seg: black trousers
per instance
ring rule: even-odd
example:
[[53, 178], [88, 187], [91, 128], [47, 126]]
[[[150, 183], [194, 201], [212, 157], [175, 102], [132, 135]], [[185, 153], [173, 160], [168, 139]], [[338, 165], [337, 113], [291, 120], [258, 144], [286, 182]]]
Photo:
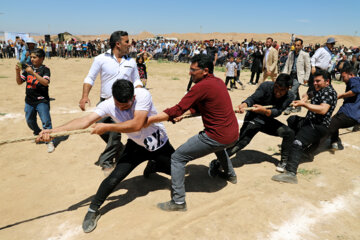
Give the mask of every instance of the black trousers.
[[286, 170], [290, 172], [297, 173], [298, 166], [303, 158], [308, 158], [308, 154], [313, 150], [311, 146], [318, 146], [320, 140], [328, 134], [328, 128], [322, 125], [316, 125], [311, 123], [303, 117], [296, 116], [292, 116], [287, 119], [289, 127], [294, 130], [295, 134], [295, 139], [291, 145], [291, 154], [287, 162]]
[[257, 84], [259, 80], [260, 76], [260, 72], [252, 72], [251, 75], [250, 83], [253, 83], [253, 80], [256, 73], [256, 77], [255, 84]]
[[248, 145], [252, 139], [258, 132], [262, 132], [269, 135], [274, 136], [282, 137], [283, 138], [281, 146], [281, 161], [287, 161], [289, 157], [291, 144], [294, 139], [294, 131], [284, 124], [277, 120], [273, 118], [269, 118], [265, 120], [261, 119], [262, 120], [252, 119], [248, 113], [245, 117], [244, 122], [240, 130], [240, 136], [238, 140], [235, 145], [242, 149]]
[[121, 156], [118, 160], [115, 168], [112, 172], [100, 185], [95, 196], [90, 205], [90, 208], [97, 211], [106, 199], [113, 191], [119, 183], [129, 175], [133, 169], [143, 162], [147, 160], [155, 160], [156, 172], [162, 172], [171, 175], [171, 170], [170, 166], [172, 153], [175, 151], [171, 144], [167, 141], [165, 145], [159, 149], [155, 151], [151, 152], [140, 146], [130, 139], [127, 140], [124, 151]]
[[342, 128], [346, 128], [354, 126], [359, 123], [356, 120], [347, 116], [343, 113], [338, 113], [332, 117], [331, 122], [329, 128], [329, 133], [331, 137], [331, 143], [334, 143], [340, 141], [339, 134], [339, 129]]
[[[228, 83], [230, 81], [230, 86], [230, 88], [234, 88], [235, 86], [235, 77], [232, 77], [226, 76], [225, 85], [227, 86]], [[230, 79], [231, 80], [232, 80], [231, 82]]]

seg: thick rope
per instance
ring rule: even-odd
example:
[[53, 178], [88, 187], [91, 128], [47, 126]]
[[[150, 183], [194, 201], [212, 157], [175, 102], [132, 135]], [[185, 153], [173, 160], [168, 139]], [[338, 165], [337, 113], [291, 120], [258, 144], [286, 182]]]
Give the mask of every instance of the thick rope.
[[[201, 115], [199, 114], [193, 114], [191, 115], [187, 115], [183, 116], [184, 120], [186, 118], [191, 118], [196, 117]], [[243, 109], [246, 111], [252, 110], [257, 108], [254, 107], [248, 107]], [[275, 106], [271, 105], [266, 105], [268, 106], [262, 106], [267, 109], [269, 108], [273, 108]], [[233, 111], [236, 113], [240, 113], [238, 109], [237, 109]]]
[[[54, 138], [57, 137], [66, 136], [70, 135], [86, 133], [90, 133], [92, 131], [89, 129], [84, 129], [80, 130], [67, 131], [55, 133], [50, 134], [50, 137]], [[32, 136], [30, 137], [26, 137], [8, 140], [0, 141], [0, 145], [4, 145], [4, 144], [20, 142], [27, 141], [35, 140], [39, 136]], [[193, 115], [186, 115], [182, 118], [190, 118], [198, 116], [201, 116], [197, 114]], [[246, 111], [255, 109], [255, 107], [248, 107], [243, 109], [246, 110]], [[267, 106], [262, 106], [267, 109], [269, 108], [273, 108], [272, 104]], [[239, 111], [235, 109], [235, 113], [239, 113]]]
[[[76, 134], [89, 133], [92, 131], [89, 129], [83, 129], [79, 130], [67, 131], [55, 133], [50, 134], [50, 137], [54, 138], [57, 137], [73, 135]], [[34, 140], [39, 137], [37, 134], [36, 136], [26, 137], [14, 139], [8, 140], [0, 141], [0, 145], [4, 145], [4, 144], [21, 142], [25, 141], [29, 141]]]

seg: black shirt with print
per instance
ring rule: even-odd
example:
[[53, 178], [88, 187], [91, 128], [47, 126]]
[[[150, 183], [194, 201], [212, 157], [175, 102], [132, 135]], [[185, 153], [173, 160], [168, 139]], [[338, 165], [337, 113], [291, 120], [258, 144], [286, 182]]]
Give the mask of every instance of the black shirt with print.
[[319, 105], [322, 103], [328, 104], [331, 106], [330, 107], [326, 114], [323, 115], [315, 113], [309, 110], [306, 116], [306, 117], [312, 124], [316, 124], [326, 126], [324, 127], [329, 127], [331, 119], [332, 114], [336, 106], [337, 102], [337, 94], [332, 85], [330, 85], [324, 88], [323, 88], [316, 92], [314, 96], [311, 100], [311, 104]]
[[[49, 102], [49, 99], [48, 86], [46, 86], [42, 85], [36, 77], [27, 73], [25, 70], [21, 75], [22, 81], [26, 82], [26, 93], [25, 102], [30, 105], [35, 105], [40, 103]], [[33, 68], [35, 67], [31, 66], [35, 72], [45, 79], [49, 81], [50, 81], [50, 69], [48, 68], [44, 65], [43, 65], [38, 68]]]

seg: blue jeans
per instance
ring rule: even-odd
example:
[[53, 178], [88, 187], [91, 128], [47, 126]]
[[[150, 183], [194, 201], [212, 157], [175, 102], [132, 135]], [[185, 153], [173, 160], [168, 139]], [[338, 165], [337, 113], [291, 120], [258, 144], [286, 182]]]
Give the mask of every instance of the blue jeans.
[[41, 131], [37, 123], [37, 113], [39, 114], [42, 124], [43, 129], [52, 129], [52, 126], [50, 114], [50, 104], [48, 103], [40, 103], [36, 105], [30, 105], [26, 103], [25, 104], [25, 115], [26, 121], [29, 127], [33, 132], [34, 135], [38, 135]]
[[193, 160], [207, 155], [211, 153], [215, 153], [225, 173], [232, 176], [236, 176], [231, 162], [228, 155], [224, 149], [232, 145], [233, 144], [222, 144], [208, 137], [205, 132], [200, 132], [199, 134], [192, 137], [186, 142], [179, 147], [171, 156], [171, 169], [172, 191], [172, 199], [176, 202], [185, 202], [185, 166], [188, 162]]

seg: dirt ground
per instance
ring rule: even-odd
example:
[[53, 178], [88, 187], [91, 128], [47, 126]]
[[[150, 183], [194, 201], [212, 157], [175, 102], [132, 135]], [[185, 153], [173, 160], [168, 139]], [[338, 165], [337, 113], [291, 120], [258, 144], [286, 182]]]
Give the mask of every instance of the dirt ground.
[[[182, 239], [303, 240], [360, 240], [360, 160], [360, 143], [359, 132], [340, 131], [346, 149], [332, 154], [326, 150], [317, 155], [314, 161], [301, 164], [298, 175], [299, 184], [295, 185], [274, 182], [270, 179], [275, 173], [275, 167], [279, 159], [278, 149], [281, 139], [259, 133], [248, 146], [232, 159], [239, 180], [236, 185], [230, 184], [219, 178], [211, 179], [207, 174], [209, 162], [216, 158], [213, 154], [189, 163], [186, 181], [188, 212], [162, 212], [156, 208], [156, 204], [170, 199], [170, 177], [160, 174], [145, 180], [142, 175], [145, 163], [141, 165], [128, 176], [109, 197], [101, 209], [102, 215], [95, 230], [89, 234], [82, 233], [81, 225], [89, 204], [104, 176], [103, 172], [94, 163], [106, 145], [99, 136], [86, 134], [73, 135], [59, 143], [53, 153], [47, 153], [46, 146], [29, 142], [15, 143], [0, 146], [0, 239], [31, 239], [64, 240], [77, 239]], [[51, 70], [50, 96], [55, 99], [51, 104], [52, 126], [58, 126], [72, 119], [89, 114], [79, 110], [78, 105], [81, 94], [83, 81], [92, 63], [92, 59], [53, 59], [44, 61]], [[15, 78], [15, 60], [0, 59], [0, 79], [2, 86], [0, 90], [0, 140], [17, 138], [32, 135], [24, 119], [24, 107], [25, 85], [17, 86]], [[188, 80], [188, 64], [151, 61], [148, 66], [149, 86], [156, 108], [160, 111], [177, 103], [185, 93]], [[191, 118], [177, 124], [165, 123], [171, 143], [176, 148], [203, 129], [201, 118]], [[246, 84], [246, 89], [230, 92], [234, 107], [252, 93], [257, 88]], [[98, 101], [100, 82], [98, 78], [90, 94], [93, 108]], [[344, 92], [344, 83], [333, 83], [337, 92]], [[241, 72], [242, 83], [249, 82], [249, 72]], [[224, 72], [216, 71], [216, 76], [225, 79]], [[278, 117], [285, 124], [287, 115]], [[237, 114], [241, 126], [244, 116]], [[343, 104], [340, 99], [337, 109]], [[306, 111], [302, 110], [300, 114], [305, 115]], [[121, 142], [127, 141], [125, 135]]]

